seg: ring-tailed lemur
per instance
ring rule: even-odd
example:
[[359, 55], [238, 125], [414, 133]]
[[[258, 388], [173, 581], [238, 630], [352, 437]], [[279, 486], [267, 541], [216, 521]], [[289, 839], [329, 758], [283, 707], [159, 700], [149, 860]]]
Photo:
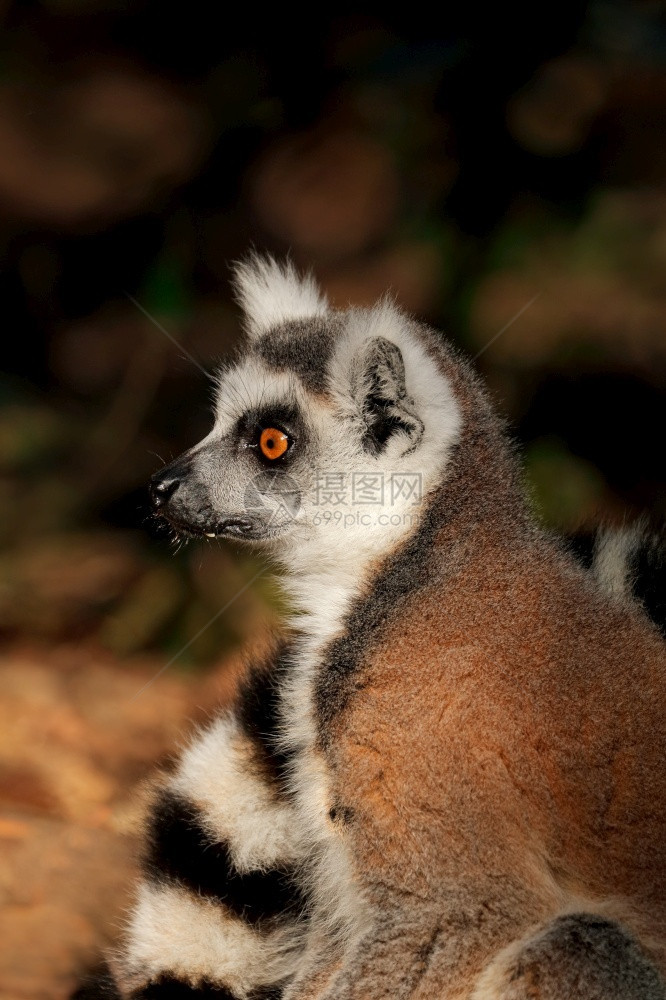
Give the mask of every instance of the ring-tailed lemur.
[[264, 543], [281, 566], [296, 614], [269, 656], [251, 666], [233, 705], [194, 738], [173, 770], [159, 777], [148, 817], [143, 869], [123, 946], [85, 996], [145, 998], [207, 997], [219, 1000], [378, 1000], [384, 998], [467, 1000], [664, 1000], [666, 964], [666, 667], [663, 637], [621, 580], [620, 560], [600, 547], [596, 562], [599, 581], [532, 521], [523, 501], [518, 463], [501, 424], [469, 366], [437, 334], [405, 316], [386, 300], [372, 309], [331, 310], [313, 282], [267, 258], [255, 258], [237, 268], [236, 283], [248, 334], [244, 353], [219, 375], [214, 427], [205, 439], [152, 479], [155, 511], [184, 535], [233, 538]]

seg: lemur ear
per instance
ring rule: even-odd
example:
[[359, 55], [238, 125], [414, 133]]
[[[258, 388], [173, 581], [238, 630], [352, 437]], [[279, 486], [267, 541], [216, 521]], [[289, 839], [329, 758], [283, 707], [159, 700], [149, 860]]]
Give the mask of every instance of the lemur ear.
[[424, 426], [417, 414], [414, 402], [407, 393], [404, 362], [399, 346], [383, 337], [374, 337], [366, 342], [357, 361], [354, 379], [354, 393], [366, 426], [364, 446], [374, 454], [380, 453], [391, 436], [399, 432], [406, 434], [409, 442], [403, 455], [411, 453], [418, 445], [423, 435]]
[[306, 319], [324, 315], [329, 309], [328, 302], [311, 275], [300, 276], [290, 261], [279, 263], [269, 255], [253, 255], [235, 265], [233, 283], [237, 299], [244, 313], [246, 330], [250, 337], [255, 337], [275, 326], [291, 320]]

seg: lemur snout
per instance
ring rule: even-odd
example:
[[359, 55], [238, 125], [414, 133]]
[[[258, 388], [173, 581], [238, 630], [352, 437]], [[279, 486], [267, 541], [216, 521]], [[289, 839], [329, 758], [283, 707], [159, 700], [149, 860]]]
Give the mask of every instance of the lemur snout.
[[150, 485], [150, 495], [154, 508], [161, 508], [170, 498], [178, 488], [181, 480], [175, 479], [170, 480], [159, 478], [159, 476], [152, 478]]
[[178, 458], [176, 461], [158, 471], [151, 477], [149, 489], [151, 500], [154, 508], [158, 510], [165, 506], [176, 492], [189, 471], [189, 464]]
[[192, 536], [247, 538], [259, 538], [264, 532], [261, 524], [257, 525], [241, 510], [231, 513], [213, 512], [207, 492], [205, 483], [193, 468], [193, 463], [189, 457], [181, 457], [152, 476], [149, 485], [150, 497], [155, 515], [169, 523], [177, 533]]

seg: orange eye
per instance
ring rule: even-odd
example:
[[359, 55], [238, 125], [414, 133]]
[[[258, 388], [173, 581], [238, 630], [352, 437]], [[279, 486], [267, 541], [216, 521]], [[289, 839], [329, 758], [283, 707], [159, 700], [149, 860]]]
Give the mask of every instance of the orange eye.
[[282, 456], [287, 450], [289, 446], [289, 438], [285, 433], [275, 428], [265, 428], [261, 433], [259, 441], [259, 445], [262, 453], [268, 459], [274, 460]]

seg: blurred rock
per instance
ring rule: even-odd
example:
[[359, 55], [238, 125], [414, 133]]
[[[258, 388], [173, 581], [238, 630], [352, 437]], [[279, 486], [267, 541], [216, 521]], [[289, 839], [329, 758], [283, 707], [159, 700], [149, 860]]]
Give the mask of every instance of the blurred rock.
[[[651, 192], [640, 193], [612, 191], [599, 198], [593, 212], [581, 223], [569, 231], [558, 228], [531, 235], [522, 253], [510, 264], [488, 274], [480, 284], [470, 315], [470, 333], [475, 348], [486, 351], [487, 360], [533, 367], [555, 361], [563, 352], [580, 354], [593, 350], [597, 359], [638, 370], [650, 380], [661, 377], [666, 365], [666, 291], [663, 281], [664, 251], [666, 244], [666, 200]], [[539, 297], [518, 317], [518, 313], [537, 293]], [[513, 244], [520, 246], [519, 234], [513, 234]]]
[[422, 316], [435, 314], [439, 304], [445, 297], [447, 281], [445, 262], [441, 247], [434, 242], [412, 240], [392, 246], [383, 251], [347, 261], [335, 267], [318, 269], [317, 275], [332, 303], [339, 308], [345, 308], [350, 304], [361, 306], [371, 306], [387, 293], [395, 297], [396, 302], [406, 310]]
[[[50, 367], [60, 382], [69, 389], [86, 396], [96, 396], [109, 390], [120, 380], [129, 364], [137, 364], [140, 359], [139, 345], [148, 340], [164, 347], [167, 355], [164, 377], [189, 381], [198, 389], [197, 371], [193, 363], [185, 354], [185, 349], [205, 368], [212, 371], [219, 362], [236, 344], [239, 332], [237, 315], [229, 304], [212, 298], [195, 304], [192, 313], [184, 317], [164, 316], [159, 308], [154, 310], [155, 317], [167, 330], [177, 343], [172, 342], [131, 302], [125, 306], [116, 303], [83, 321], [70, 324], [56, 331], [50, 344]], [[229, 262], [224, 260], [225, 280], [229, 277]]]
[[77, 532], [47, 538], [27, 539], [18, 548], [3, 557], [4, 586], [0, 594], [0, 626], [5, 631], [54, 636], [78, 634], [95, 623], [101, 611], [114, 602], [141, 573], [141, 561], [131, 542], [118, 534]]
[[587, 138], [591, 126], [603, 107], [608, 90], [607, 73], [601, 63], [585, 56], [570, 54], [543, 64], [528, 85], [512, 98], [507, 106], [506, 117], [509, 130], [519, 144], [532, 153], [543, 156], [560, 156], [572, 153], [581, 147]]
[[556, 439], [549, 438], [533, 442], [525, 454], [525, 470], [530, 489], [530, 495], [540, 517], [559, 531], [574, 532], [585, 529], [594, 530], [599, 525], [600, 512], [608, 521], [613, 504], [609, 491], [598, 469], [591, 463], [569, 452], [564, 443]]
[[100, 57], [95, 67], [83, 65], [67, 79], [33, 79], [30, 83], [5, 80], [0, 87], [0, 200], [6, 215], [61, 227], [97, 226], [128, 215], [159, 200], [192, 173], [206, 145], [201, 113], [178, 89], [126, 63]]
[[228, 699], [240, 665], [232, 661], [202, 685], [171, 671], [160, 673], [165, 661], [154, 657], [120, 661], [91, 647], [62, 646], [51, 650], [15, 647], [0, 659], [0, 680], [3, 690], [0, 712], [0, 931], [0, 996], [29, 1000], [65, 1000], [81, 972], [117, 934], [129, 898], [135, 861], [137, 820], [141, 810], [135, 783], [153, 772], [155, 760], [174, 749], [195, 718]]
[[31, 465], [43, 463], [50, 457], [61, 452], [69, 441], [68, 422], [52, 409], [41, 403], [30, 400], [23, 402], [9, 403], [0, 409], [0, 468], [5, 473], [12, 471], [22, 471]]
[[251, 202], [260, 224], [283, 244], [302, 254], [321, 259], [341, 258], [356, 253], [384, 235], [391, 225], [397, 209], [399, 189], [397, 172], [388, 149], [368, 136], [352, 129], [325, 126], [312, 132], [290, 137], [270, 147], [255, 167], [250, 183]]
[[121, 656], [136, 652], [148, 647], [157, 640], [161, 631], [174, 616], [182, 603], [184, 594], [184, 584], [169, 566], [158, 565], [147, 569], [131, 587], [127, 588], [112, 613], [106, 616], [99, 632], [99, 638], [103, 645]]
[[[603, 143], [600, 160], [600, 182], [612, 186], [634, 186], [639, 190], [646, 187], [662, 189], [666, 175], [666, 152], [663, 141], [663, 135], [666, 128], [666, 68], [661, 50], [655, 61], [642, 54], [636, 58], [617, 58], [611, 62], [610, 93], [603, 119]], [[659, 27], [653, 35], [658, 45], [663, 48], [663, 28]]]
[[97, 394], [109, 389], [121, 376], [136, 350], [137, 345], [145, 336], [147, 320], [133, 307], [119, 313], [115, 310], [89, 318], [82, 322], [67, 326], [57, 332], [51, 343], [50, 360], [52, 370], [62, 384], [78, 393], [87, 395]]
[[[239, 326], [239, 313], [226, 302], [213, 298], [207, 298], [198, 302], [194, 311], [187, 324], [187, 345], [189, 350], [200, 362], [211, 374], [223, 358], [228, 356], [237, 345], [240, 333]], [[220, 262], [224, 268], [224, 288], [228, 281], [230, 270], [228, 260]]]

